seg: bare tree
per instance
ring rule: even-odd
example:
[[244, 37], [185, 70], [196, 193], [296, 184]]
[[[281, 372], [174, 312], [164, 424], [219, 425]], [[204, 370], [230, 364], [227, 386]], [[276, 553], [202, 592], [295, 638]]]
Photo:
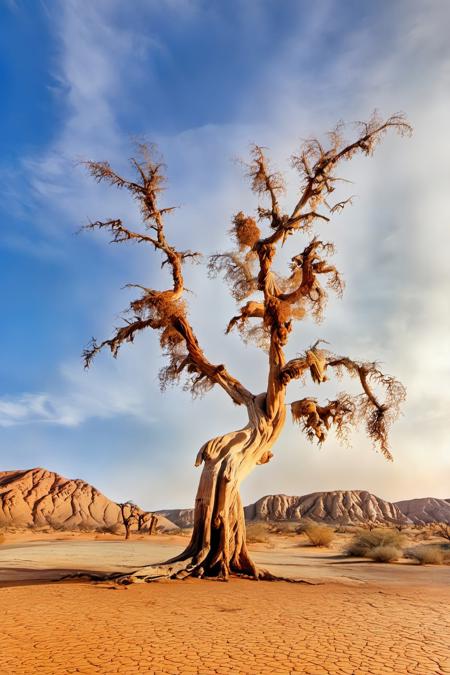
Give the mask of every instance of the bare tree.
[[[230, 573], [262, 578], [268, 574], [257, 569], [250, 556], [246, 544], [244, 514], [239, 492], [240, 483], [257, 465], [267, 463], [272, 457], [271, 450], [285, 423], [287, 404], [291, 407], [292, 417], [309, 439], [322, 443], [332, 426], [341, 439], [351, 426], [363, 421], [369, 436], [387, 459], [392, 459], [388, 444], [388, 428], [397, 416], [405, 394], [403, 386], [393, 377], [383, 374], [376, 362], [360, 361], [334, 354], [319, 341], [291, 360], [286, 360], [285, 350], [294, 322], [309, 314], [320, 322], [327, 298], [326, 287], [341, 295], [344, 286], [339, 272], [327, 259], [334, 252], [334, 246], [313, 235], [302, 251], [292, 257], [289, 270], [282, 275], [273, 268], [276, 254], [289, 237], [310, 232], [312, 227], [328, 222], [332, 216], [352, 202], [350, 198], [331, 204], [330, 200], [338, 179], [337, 168], [358, 153], [370, 156], [381, 137], [390, 129], [408, 135], [412, 130], [402, 114], [397, 114], [382, 122], [375, 114], [368, 122], [358, 124], [354, 142], [344, 141], [342, 124], [328, 134], [325, 145], [316, 138], [305, 141], [298, 153], [292, 156], [292, 163], [299, 175], [300, 193], [292, 210], [285, 212], [281, 200], [284, 189], [282, 176], [270, 168], [264, 148], [253, 146], [248, 171], [252, 189], [261, 199], [257, 214], [259, 222], [240, 211], [234, 217], [231, 233], [236, 245], [233, 250], [213, 255], [209, 262], [210, 275], [224, 275], [235, 301], [243, 304], [227, 326], [226, 333], [237, 329], [245, 341], [252, 340], [267, 353], [268, 369], [266, 386], [262, 393], [254, 394], [229, 372], [225, 365], [210, 363], [188, 319], [183, 272], [184, 262], [197, 260], [199, 254], [190, 250], [178, 250], [166, 237], [165, 218], [173, 209], [159, 205], [164, 183], [164, 168], [153, 147], [141, 146], [138, 158], [130, 160], [135, 174], [130, 180], [117, 174], [107, 162], [87, 162], [86, 166], [95, 179], [126, 190], [140, 205], [143, 229], [132, 230], [119, 219], [91, 222], [86, 229], [110, 231], [113, 243], [133, 242], [150, 246], [162, 256], [162, 265], [171, 272], [171, 285], [164, 291], [133, 284], [141, 294], [130, 303], [123, 325], [116, 329], [112, 337], [99, 343], [93, 340], [84, 353], [86, 368], [100, 350], [107, 346], [115, 357], [124, 343], [133, 341], [138, 333], [148, 328], [159, 331], [161, 348], [169, 361], [159, 374], [162, 389], [185, 378], [184, 387], [195, 396], [206, 392], [216, 385], [222, 388], [234, 403], [246, 407], [249, 421], [243, 428], [207, 441], [197, 453], [196, 466], [203, 464], [195, 505], [194, 527], [191, 541], [183, 553], [157, 569], [146, 567], [132, 575], [150, 580], [156, 576], [184, 577], [188, 575], [228, 578]], [[361, 395], [343, 393], [321, 404], [314, 397], [306, 397], [289, 404], [285, 402], [287, 385], [296, 379], [304, 382], [308, 374], [314, 383], [323, 383], [334, 372], [339, 376], [346, 374], [361, 384]]]
[[436, 522], [432, 524], [432, 533], [449, 541], [450, 541], [450, 523], [444, 522]]
[[150, 518], [148, 532], [149, 536], [156, 534], [156, 530], [158, 525], [158, 517], [154, 514], [150, 514]]
[[144, 526], [148, 524], [148, 531], [149, 537], [156, 532], [156, 528], [158, 523], [158, 518], [154, 513], [141, 511], [137, 516], [138, 526], [138, 532], [141, 532], [143, 530]]
[[127, 541], [130, 537], [132, 525], [138, 520], [139, 516], [139, 507], [135, 505], [132, 501], [130, 501], [123, 503], [119, 503], [118, 506], [120, 507], [122, 519], [125, 529], [125, 538]]

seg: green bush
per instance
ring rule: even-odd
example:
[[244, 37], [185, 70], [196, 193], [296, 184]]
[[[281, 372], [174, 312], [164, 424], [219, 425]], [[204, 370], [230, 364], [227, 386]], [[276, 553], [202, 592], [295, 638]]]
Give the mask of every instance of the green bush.
[[390, 545], [380, 545], [372, 549], [368, 552], [367, 557], [377, 562], [389, 563], [399, 559], [398, 558], [402, 556], [401, 550], [394, 546]]
[[401, 550], [405, 537], [395, 529], [381, 528], [368, 531], [360, 531], [352, 540], [346, 552], [348, 556], [364, 557], [368, 557], [369, 552], [378, 547], [390, 546], [399, 550]]

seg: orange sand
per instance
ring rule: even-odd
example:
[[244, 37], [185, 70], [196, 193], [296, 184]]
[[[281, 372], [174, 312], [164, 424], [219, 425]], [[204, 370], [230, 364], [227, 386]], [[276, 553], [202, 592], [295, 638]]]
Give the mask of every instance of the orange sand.
[[0, 674], [6, 675], [86, 673], [155, 674], [289, 674], [293, 673], [328, 674], [388, 673], [425, 675], [450, 673], [450, 588], [365, 585], [353, 587], [333, 583], [316, 586], [235, 580], [228, 583], [190, 580], [182, 582], [164, 582], [120, 588], [107, 584], [65, 582], [1, 587]]

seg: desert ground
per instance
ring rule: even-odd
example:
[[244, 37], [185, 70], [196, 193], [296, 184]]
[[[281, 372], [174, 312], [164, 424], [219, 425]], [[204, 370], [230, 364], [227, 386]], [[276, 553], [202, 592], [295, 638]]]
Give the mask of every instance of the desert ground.
[[123, 586], [111, 582], [95, 583], [85, 579], [61, 580], [65, 575], [84, 571], [107, 572], [113, 570], [130, 571], [143, 564], [161, 561], [179, 551], [187, 543], [184, 535], [137, 536], [127, 542], [111, 535], [11, 532], [0, 548], [0, 595], [1, 599], [0, 674], [118, 673], [128, 675], [136, 673], [187, 674], [269, 673], [352, 674], [410, 673], [427, 675], [450, 673], [450, 566], [421, 566], [405, 561], [389, 565], [342, 557], [344, 534], [327, 550], [308, 545], [302, 538], [273, 536], [268, 542], [251, 544], [255, 561], [275, 574], [303, 580], [303, 583], [267, 582], [233, 579], [227, 583], [201, 580], [169, 581]]

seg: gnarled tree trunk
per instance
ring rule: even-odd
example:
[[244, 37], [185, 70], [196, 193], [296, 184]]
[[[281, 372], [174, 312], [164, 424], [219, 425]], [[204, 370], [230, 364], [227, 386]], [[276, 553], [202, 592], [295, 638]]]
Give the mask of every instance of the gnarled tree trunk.
[[276, 415], [269, 419], [264, 410], [266, 394], [255, 397], [248, 406], [249, 422], [244, 428], [215, 438], [204, 444], [198, 453], [196, 465], [204, 464], [196, 496], [193, 533], [189, 545], [181, 554], [161, 565], [142, 568], [131, 575], [130, 581], [149, 580], [161, 576], [181, 578], [188, 576], [206, 576], [227, 579], [230, 574], [238, 574], [259, 578], [259, 573], [247, 550], [244, 513], [239, 491], [242, 480], [259, 464], [267, 463], [272, 456], [270, 449], [277, 439], [283, 427], [285, 419], [285, 405], [279, 405]]

